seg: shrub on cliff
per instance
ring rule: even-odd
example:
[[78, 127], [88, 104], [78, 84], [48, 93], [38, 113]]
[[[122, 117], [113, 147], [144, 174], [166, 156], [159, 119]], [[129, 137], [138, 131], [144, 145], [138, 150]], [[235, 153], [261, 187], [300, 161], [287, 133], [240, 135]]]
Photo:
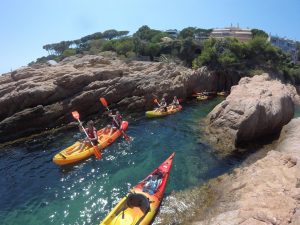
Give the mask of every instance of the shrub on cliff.
[[286, 71], [288, 78], [290, 75], [290, 69], [294, 67], [290, 57], [284, 53], [278, 48], [274, 46], [263, 36], [258, 35], [248, 42], [242, 42], [232, 38], [222, 39], [223, 40], [210, 39], [206, 40], [201, 54], [193, 61], [193, 68], [198, 68], [202, 66], [206, 66], [213, 70], [217, 71], [221, 73], [226, 73], [232, 71], [239, 71], [244, 73], [250, 75], [251, 71], [255, 69]]

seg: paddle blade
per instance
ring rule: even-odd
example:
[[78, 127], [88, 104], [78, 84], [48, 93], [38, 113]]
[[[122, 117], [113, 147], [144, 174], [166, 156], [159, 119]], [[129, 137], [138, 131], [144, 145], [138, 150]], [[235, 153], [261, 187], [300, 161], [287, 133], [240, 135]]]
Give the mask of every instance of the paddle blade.
[[77, 111], [73, 111], [72, 114], [73, 117], [77, 120], [79, 120], [80, 116], [78, 112]]
[[123, 124], [121, 124], [120, 131], [121, 131], [123, 136], [126, 141], [130, 141], [130, 137], [126, 134], [123, 128]]
[[108, 104], [105, 98], [104, 97], [100, 97], [100, 101], [104, 107], [108, 107]]
[[123, 136], [126, 141], [130, 141], [130, 137], [123, 131]]

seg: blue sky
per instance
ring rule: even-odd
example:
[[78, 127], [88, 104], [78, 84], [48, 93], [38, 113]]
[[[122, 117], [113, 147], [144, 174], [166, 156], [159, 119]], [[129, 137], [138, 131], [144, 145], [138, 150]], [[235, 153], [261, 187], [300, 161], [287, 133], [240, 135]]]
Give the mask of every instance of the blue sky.
[[27, 64], [37, 58], [48, 54], [42, 49], [43, 45], [64, 40], [73, 40], [92, 33], [109, 29], [128, 30], [132, 33], [144, 24], [156, 29], [181, 29], [190, 26], [204, 28], [220, 28], [239, 23], [240, 27], [258, 28], [270, 33], [294, 39], [300, 40], [300, 0], [203, 0], [186, 0], [182, 1], [176, 0], [109, 0], [105, 1], [99, 0], [0, 0], [0, 27], [1, 31], [0, 40], [0, 74]]

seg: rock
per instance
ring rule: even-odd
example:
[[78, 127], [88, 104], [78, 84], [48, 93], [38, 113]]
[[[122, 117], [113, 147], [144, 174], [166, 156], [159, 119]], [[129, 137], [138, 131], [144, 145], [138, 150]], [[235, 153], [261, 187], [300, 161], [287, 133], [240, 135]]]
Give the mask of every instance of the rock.
[[216, 188], [216, 193], [218, 193], [218, 198], [216, 204], [210, 211], [210, 218], [205, 218], [201, 221], [193, 223], [196, 225], [202, 225], [206, 224], [215, 225], [225, 224], [236, 225], [250, 225], [265, 224], [284, 225], [291, 224], [296, 225], [300, 224], [300, 187], [299, 183], [300, 179], [300, 166], [297, 162], [300, 157], [300, 118], [293, 119], [292, 121], [283, 127], [275, 150], [270, 151], [265, 157], [252, 164], [235, 171], [234, 175], [230, 176], [225, 176]]
[[[104, 96], [112, 107], [117, 107], [123, 110], [134, 111], [144, 111], [154, 107], [153, 98], [161, 98], [164, 94], [169, 102], [175, 94], [183, 99], [195, 92], [206, 90], [217, 90], [215, 83], [219, 76], [203, 68], [196, 71], [180, 66], [171, 64], [137, 61], [127, 62], [119, 60], [109, 52], [101, 55], [83, 55], [71, 56], [54, 66], [42, 65], [27, 67], [0, 76], [0, 142], [3, 142], [41, 131], [46, 128], [53, 128], [73, 121], [69, 113], [73, 110], [78, 110], [83, 118], [97, 113], [103, 108], [99, 101], [99, 96]], [[109, 57], [102, 56], [109, 55]]]
[[246, 77], [241, 79], [238, 85], [232, 87], [230, 95], [223, 102], [216, 106], [208, 116], [208, 131], [211, 142], [215, 143], [221, 151], [229, 152], [235, 149], [238, 145], [262, 138], [269, 135], [279, 133], [282, 127], [292, 119], [294, 114], [294, 105], [293, 101], [297, 95], [295, 88], [290, 85], [282, 83], [278, 80], [271, 79], [267, 73], [259, 76], [255, 76], [251, 78]]

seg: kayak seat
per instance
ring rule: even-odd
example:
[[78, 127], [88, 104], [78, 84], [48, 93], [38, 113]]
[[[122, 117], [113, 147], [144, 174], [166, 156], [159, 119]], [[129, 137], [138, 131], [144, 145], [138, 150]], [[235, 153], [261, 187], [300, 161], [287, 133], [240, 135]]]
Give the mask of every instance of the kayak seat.
[[126, 205], [127, 203], [127, 207], [131, 208], [135, 207], [139, 207], [143, 212], [145, 214], [149, 211], [150, 207], [150, 205], [149, 201], [147, 197], [141, 194], [130, 193], [127, 198]]

